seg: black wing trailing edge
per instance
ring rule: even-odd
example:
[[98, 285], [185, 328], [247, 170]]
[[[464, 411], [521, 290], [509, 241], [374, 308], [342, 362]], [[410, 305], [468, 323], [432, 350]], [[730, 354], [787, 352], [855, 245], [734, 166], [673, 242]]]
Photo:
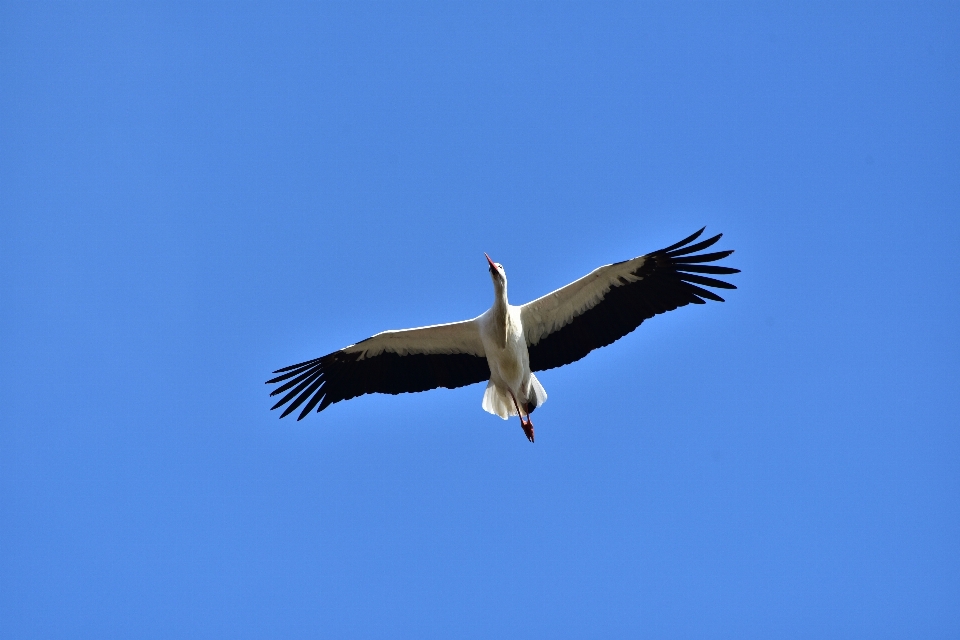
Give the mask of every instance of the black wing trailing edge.
[[283, 384], [272, 391], [271, 396], [284, 394], [271, 409], [276, 409], [289, 403], [280, 417], [284, 417], [304, 405], [297, 419], [301, 420], [316, 407], [318, 412], [334, 403], [370, 393], [395, 394], [424, 391], [438, 387], [455, 388], [489, 380], [489, 369], [485, 358], [463, 353], [447, 354], [400, 354], [385, 351], [375, 356], [361, 359], [362, 353], [351, 353], [341, 350], [319, 358], [280, 369], [273, 373], [282, 374], [270, 380], [266, 384]]
[[688, 304], [704, 304], [706, 299], [723, 302], [723, 298], [705, 287], [735, 289], [735, 285], [701, 274], [724, 275], [739, 273], [738, 269], [707, 264], [720, 260], [732, 254], [732, 250], [709, 253], [696, 253], [712, 246], [721, 238], [721, 234], [691, 245], [703, 232], [705, 227], [682, 241], [647, 255], [642, 265], [631, 274], [642, 279], [612, 287], [605, 295], [602, 301], [574, 318], [566, 325], [529, 346], [530, 365], [533, 372], [554, 368], [577, 361], [593, 350], [610, 344], [634, 330], [645, 320]]

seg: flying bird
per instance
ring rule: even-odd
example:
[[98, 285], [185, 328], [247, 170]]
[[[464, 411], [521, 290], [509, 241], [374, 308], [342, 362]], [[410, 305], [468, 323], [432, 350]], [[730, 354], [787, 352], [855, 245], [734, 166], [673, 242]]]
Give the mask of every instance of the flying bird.
[[504, 266], [486, 257], [494, 291], [493, 306], [475, 319], [409, 329], [386, 331], [322, 357], [279, 369], [267, 384], [278, 384], [270, 396], [283, 394], [272, 410], [285, 406], [281, 419], [302, 406], [298, 421], [316, 408], [318, 412], [334, 403], [370, 393], [394, 394], [424, 391], [440, 387], [455, 388], [487, 381], [481, 408], [506, 420], [517, 415], [527, 439], [534, 443], [534, 427], [529, 415], [546, 401], [548, 395], [534, 373], [573, 363], [597, 348], [604, 347], [633, 331], [647, 318], [690, 304], [705, 304], [705, 300], [724, 301], [720, 296], [705, 287], [735, 289], [734, 285], [702, 274], [721, 275], [739, 273], [738, 269], [708, 264], [733, 254], [732, 250], [697, 254], [715, 244], [723, 234], [692, 244], [702, 235], [704, 228], [678, 243], [643, 256], [604, 266], [553, 292], [519, 307], [509, 304]]

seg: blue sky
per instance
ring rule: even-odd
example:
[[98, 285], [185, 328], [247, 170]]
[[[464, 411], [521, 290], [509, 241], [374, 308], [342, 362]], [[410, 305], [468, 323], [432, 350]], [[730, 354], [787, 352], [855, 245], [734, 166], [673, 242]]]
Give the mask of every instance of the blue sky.
[[[960, 352], [957, 335], [960, 282], [960, 8], [956, 3], [298, 4], [1, 3], [0, 8], [0, 635], [12, 638], [141, 637], [955, 638], [960, 632]], [[480, 409], [483, 385], [402, 396], [365, 396], [297, 422], [278, 419], [263, 383], [274, 369], [338, 349], [381, 330], [473, 318], [493, 301], [483, 251], [507, 266], [512, 303], [523, 303], [605, 264], [669, 245], [704, 225], [720, 233], [740, 273], [727, 302], [669, 312], [578, 363], [539, 376], [551, 398], [536, 414], [537, 442]]]

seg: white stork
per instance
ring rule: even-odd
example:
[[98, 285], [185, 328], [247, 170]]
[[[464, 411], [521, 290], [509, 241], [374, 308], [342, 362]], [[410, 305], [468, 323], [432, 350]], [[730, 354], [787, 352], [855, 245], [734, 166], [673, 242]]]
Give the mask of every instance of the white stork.
[[287, 405], [281, 419], [303, 405], [298, 421], [316, 407], [318, 412], [334, 403], [370, 393], [418, 392], [440, 387], [456, 388], [488, 380], [481, 408], [506, 420], [516, 414], [529, 441], [535, 441], [530, 414], [547, 400], [547, 395], [534, 373], [575, 362], [597, 348], [608, 345], [636, 329], [647, 318], [691, 303], [702, 304], [708, 299], [723, 302], [722, 297], [698, 285], [735, 290], [735, 285], [699, 274], [735, 274], [739, 269], [705, 264], [733, 254], [733, 250], [696, 254], [717, 242], [722, 234], [691, 245], [702, 234], [703, 228], [681, 242], [637, 258], [600, 267], [581, 279], [520, 307], [509, 304], [504, 266], [487, 258], [494, 287], [494, 304], [488, 311], [471, 320], [402, 330], [386, 331], [322, 357], [279, 369], [267, 384], [280, 384], [270, 395], [284, 394], [272, 409]]

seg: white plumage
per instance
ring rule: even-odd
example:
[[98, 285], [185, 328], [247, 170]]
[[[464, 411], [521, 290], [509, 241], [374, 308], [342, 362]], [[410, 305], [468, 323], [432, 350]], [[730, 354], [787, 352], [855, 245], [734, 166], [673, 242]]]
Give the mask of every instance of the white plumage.
[[503, 266], [487, 258], [494, 289], [494, 305], [479, 317], [460, 322], [385, 332], [322, 357], [280, 369], [267, 384], [280, 384], [270, 395], [284, 394], [273, 408], [288, 405], [281, 418], [303, 405], [298, 421], [316, 407], [318, 412], [335, 402], [365, 394], [415, 392], [440, 387], [453, 388], [488, 380], [481, 408], [505, 419], [518, 414], [525, 434], [532, 443], [534, 435], [530, 414], [547, 400], [547, 394], [533, 372], [573, 363], [594, 349], [617, 340], [654, 315], [691, 303], [703, 304], [705, 299], [724, 301], [716, 293], [697, 285], [733, 289], [733, 285], [701, 274], [734, 274], [738, 269], [706, 264], [727, 257], [732, 251], [695, 254], [717, 242], [721, 235], [691, 245], [702, 233], [702, 229], [677, 244], [643, 256], [599, 268], [577, 281], [524, 305], [510, 306], [507, 295], [507, 281]]

